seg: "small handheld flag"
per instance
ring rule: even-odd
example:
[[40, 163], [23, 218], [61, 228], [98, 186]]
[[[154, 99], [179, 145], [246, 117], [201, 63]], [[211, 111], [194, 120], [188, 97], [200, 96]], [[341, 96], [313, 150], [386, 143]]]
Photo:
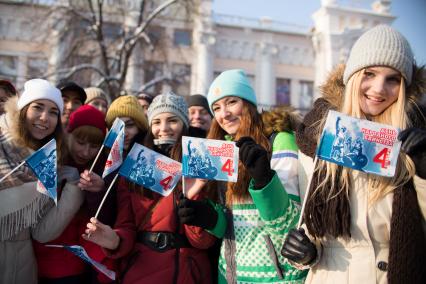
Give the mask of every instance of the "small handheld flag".
[[401, 143], [397, 138], [400, 130], [391, 126], [351, 117], [335, 111], [329, 111], [327, 118], [317, 150], [317, 154], [318, 158], [347, 167], [357, 170], [383, 176], [392, 177], [395, 173], [396, 165]]
[[212, 180], [218, 180], [236, 182], [238, 178], [238, 158], [239, 153], [238, 148], [234, 142], [218, 140], [197, 138], [184, 136], [182, 138], [182, 173], [185, 177], [198, 178]]
[[109, 278], [112, 280], [115, 280], [116, 276], [115, 272], [111, 270], [110, 270], [102, 264], [90, 258], [84, 248], [80, 246], [76, 245], [70, 245], [72, 246], [64, 245], [45, 245], [48, 247], [64, 248], [88, 263], [92, 265], [99, 271], [104, 274]]
[[[105, 146], [112, 148], [107, 159], [102, 177], [103, 178], [120, 167], [123, 161], [123, 150], [124, 146], [125, 132], [124, 123], [118, 119], [116, 128], [115, 129], [112, 127], [105, 141]], [[111, 137], [114, 137], [113, 143], [111, 145], [110, 143], [112, 139]], [[118, 130], [118, 133], [114, 132]]]
[[55, 201], [55, 204], [57, 204], [57, 161], [56, 144], [56, 140], [52, 139], [51, 141], [35, 152], [29, 157], [26, 160], [27, 165], [29, 166], [37, 177], [38, 180], [37, 185], [37, 190], [42, 193], [47, 195]]
[[123, 176], [133, 182], [143, 186], [164, 196], [168, 196], [173, 190], [180, 178], [182, 173], [181, 168], [182, 168], [181, 163], [167, 157], [145, 147], [139, 144], [135, 143], [119, 171], [119, 175]]

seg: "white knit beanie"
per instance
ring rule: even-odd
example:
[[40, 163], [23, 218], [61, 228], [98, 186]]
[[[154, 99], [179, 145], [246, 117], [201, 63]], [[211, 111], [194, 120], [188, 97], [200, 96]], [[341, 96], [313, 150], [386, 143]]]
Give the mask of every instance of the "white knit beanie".
[[351, 50], [348, 61], [347, 61], [343, 79], [345, 84], [354, 73], [364, 68], [372, 66], [383, 66], [390, 67], [400, 72], [405, 79], [408, 87], [411, 84], [414, 61], [413, 54], [409, 44], [405, 37], [400, 33], [391, 27], [386, 25], [379, 25], [366, 32], [356, 41]]
[[151, 126], [152, 120], [155, 116], [161, 113], [169, 112], [174, 114], [180, 118], [183, 122], [187, 129], [189, 126], [188, 111], [188, 107], [186, 102], [184, 98], [173, 93], [169, 91], [169, 93], [158, 95], [154, 98], [148, 109], [147, 113], [149, 125]]
[[20, 110], [33, 101], [45, 99], [54, 102], [57, 106], [59, 110], [61, 115], [62, 115], [64, 103], [62, 98], [61, 91], [47, 81], [43, 79], [32, 79], [25, 82], [24, 86], [24, 90], [19, 97], [17, 104], [18, 109]]

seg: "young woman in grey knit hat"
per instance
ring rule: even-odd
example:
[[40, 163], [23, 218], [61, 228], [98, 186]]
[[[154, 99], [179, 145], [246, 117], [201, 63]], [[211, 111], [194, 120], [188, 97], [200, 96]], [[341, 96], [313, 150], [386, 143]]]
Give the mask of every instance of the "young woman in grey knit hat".
[[[90, 238], [85, 238], [105, 248], [111, 258], [122, 258], [126, 264], [121, 272], [122, 283], [178, 283], [182, 284], [211, 283], [211, 273], [206, 249], [214, 244], [215, 237], [200, 227], [186, 225], [180, 220], [181, 210], [185, 211], [180, 198], [182, 190], [180, 182], [170, 195], [164, 196], [146, 189], [142, 187], [121, 179], [118, 188], [118, 214], [114, 229], [92, 218], [85, 233], [91, 234]], [[179, 161], [181, 157], [181, 141], [182, 135], [188, 135], [189, 125], [187, 104], [183, 98], [172, 93], [156, 96], [148, 109], [149, 130], [144, 140], [144, 145], [162, 154]], [[206, 191], [190, 198], [198, 200], [203, 199]], [[188, 189], [191, 189], [191, 179], [184, 179], [188, 184]], [[204, 216], [208, 217], [208, 213], [204, 212]], [[210, 209], [214, 215], [214, 208]], [[186, 202], [192, 201], [185, 198]]]
[[[426, 283], [426, 271], [423, 264], [426, 253], [425, 223], [426, 209], [426, 147], [425, 112], [418, 103], [425, 92], [424, 69], [416, 67], [411, 49], [406, 39], [397, 31], [387, 25], [380, 25], [364, 33], [353, 46], [347, 63], [333, 72], [321, 89], [324, 96], [314, 103], [314, 109], [305, 116], [303, 124], [296, 135], [304, 167], [307, 173], [314, 171], [304, 213], [304, 229], [290, 231], [281, 253], [292, 262], [302, 268], [311, 267], [306, 283]], [[327, 113], [331, 108], [351, 116], [386, 124], [403, 129], [398, 138], [403, 141], [395, 175], [392, 179], [346, 168], [324, 161], [313, 164], [313, 159], [319, 138]]]

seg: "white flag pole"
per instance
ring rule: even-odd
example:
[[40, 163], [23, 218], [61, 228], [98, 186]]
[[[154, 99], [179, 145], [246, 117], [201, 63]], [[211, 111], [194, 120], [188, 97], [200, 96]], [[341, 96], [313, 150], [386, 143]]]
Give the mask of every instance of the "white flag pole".
[[103, 204], [105, 201], [110, 191], [116, 180], [118, 176], [118, 174], [116, 174], [116, 175], [112, 181], [105, 194], [100, 204], [94, 217], [97, 219], [98, 216], [103, 205]]
[[95, 158], [94, 162], [93, 162], [91, 167], [89, 171], [89, 174], [92, 172], [95, 165], [104, 147], [104, 145], [103, 143], [99, 151], [98, 152], [97, 156]]
[[187, 192], [185, 186], [185, 177], [184, 175], [180, 176], [182, 177], [182, 190], [184, 197], [187, 197]]
[[313, 164], [313, 170], [309, 179], [306, 191], [303, 202], [300, 214], [299, 220], [297, 224], [297, 229], [299, 229], [302, 223], [304, 210], [306, 205], [306, 202], [308, 198], [310, 190], [311, 184], [315, 170], [316, 165], [318, 158], [316, 155]]
[[4, 180], [18, 169], [26, 162], [24, 161], [22, 162], [8, 173], [0, 179], [0, 183], [1, 182]]

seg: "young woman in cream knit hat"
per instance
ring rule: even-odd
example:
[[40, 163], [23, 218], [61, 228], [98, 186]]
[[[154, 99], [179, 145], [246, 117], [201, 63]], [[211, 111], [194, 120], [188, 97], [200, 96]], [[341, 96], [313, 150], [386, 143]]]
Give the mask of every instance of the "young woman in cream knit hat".
[[[380, 25], [364, 33], [354, 44], [345, 67], [337, 69], [322, 87], [323, 97], [317, 100], [312, 111], [305, 116], [303, 124], [297, 134], [298, 145], [303, 154], [303, 166], [308, 173], [313, 168], [314, 172], [304, 214], [304, 229], [291, 231], [284, 244], [281, 254], [302, 268], [311, 267], [306, 283], [426, 283], [426, 271], [423, 264], [426, 253], [425, 223], [426, 209], [426, 147], [425, 112], [418, 103], [425, 91], [424, 70], [416, 66], [409, 43], [397, 30], [385, 25]], [[312, 160], [328, 109], [334, 109], [351, 116], [391, 125], [402, 130], [398, 137], [402, 142], [395, 176], [391, 178], [381, 177], [343, 167], [322, 160], [312, 166]]]

